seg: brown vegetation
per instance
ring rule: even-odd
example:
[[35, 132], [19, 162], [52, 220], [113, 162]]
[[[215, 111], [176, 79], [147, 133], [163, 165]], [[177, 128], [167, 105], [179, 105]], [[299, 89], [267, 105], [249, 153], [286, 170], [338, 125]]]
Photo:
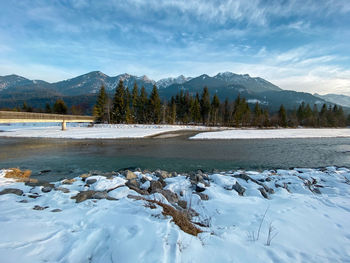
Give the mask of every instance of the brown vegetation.
[[195, 226], [190, 220], [188, 214], [188, 213], [181, 211], [177, 210], [173, 207], [156, 200], [152, 200], [139, 196], [128, 195], [128, 197], [137, 200], [143, 200], [148, 202], [145, 206], [145, 207], [149, 207], [154, 210], [154, 206], [151, 204], [155, 204], [161, 206], [163, 209], [163, 215], [172, 217], [175, 224], [179, 226], [181, 230], [189, 234], [196, 236], [203, 231]]
[[30, 170], [26, 170], [22, 171], [18, 168], [9, 168], [5, 175], [5, 178], [12, 178], [19, 182], [27, 182], [36, 179], [31, 179], [28, 177], [30, 177], [32, 172]]

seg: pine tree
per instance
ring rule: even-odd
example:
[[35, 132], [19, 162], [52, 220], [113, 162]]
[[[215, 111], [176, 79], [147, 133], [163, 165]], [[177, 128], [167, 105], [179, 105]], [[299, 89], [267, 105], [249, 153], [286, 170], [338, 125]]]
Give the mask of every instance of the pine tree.
[[138, 107], [137, 108], [137, 122], [140, 123], [146, 123], [147, 121], [147, 114], [148, 100], [146, 91], [144, 87], [142, 86], [141, 90], [140, 95], [137, 102]]
[[169, 107], [169, 114], [168, 121], [170, 124], [174, 124], [176, 121], [176, 104], [175, 99], [172, 95]]
[[150, 121], [156, 124], [160, 123], [161, 119], [161, 102], [159, 96], [157, 87], [154, 84], [150, 97], [149, 101], [150, 109], [149, 107], [150, 113]]
[[68, 110], [68, 109], [63, 100], [61, 99], [57, 99], [53, 107], [53, 113], [60, 114], [67, 114]]
[[52, 111], [51, 107], [49, 103], [46, 103], [45, 108], [45, 113], [52, 113]]
[[279, 121], [278, 119], [278, 124], [282, 127], [287, 127], [287, 117], [285, 109], [283, 105], [281, 105], [278, 113]]
[[268, 127], [270, 126], [270, 122], [269, 113], [267, 109], [264, 109], [263, 114], [264, 118], [263, 116], [263, 123], [264, 127]]
[[112, 117], [114, 123], [123, 123], [125, 120], [125, 99], [124, 101], [125, 95], [125, 88], [122, 80], [120, 80], [116, 89], [113, 101]]
[[254, 113], [253, 126], [260, 126], [258, 127], [262, 126], [262, 115], [263, 113], [260, 107], [258, 102], [256, 102], [254, 109]]
[[101, 86], [100, 91], [99, 91], [96, 103], [93, 109], [93, 115], [96, 116], [97, 120], [97, 121], [102, 122], [108, 121], [108, 115], [109, 109], [107, 109], [108, 105], [108, 97], [105, 91], [105, 90], [104, 86]]
[[199, 97], [198, 92], [192, 102], [191, 111], [192, 121], [195, 123], [200, 123], [201, 119], [201, 110]]
[[138, 106], [139, 96], [137, 83], [135, 81], [133, 88], [131, 96], [132, 96], [131, 105], [131, 113], [134, 121], [137, 122], [138, 122], [139, 119], [137, 115], [138, 111]]
[[215, 126], [217, 123], [218, 114], [220, 103], [220, 101], [217, 95], [218, 94], [214, 94], [211, 104], [211, 108], [212, 114], [211, 113], [212, 118], [212, 122]]
[[224, 125], [228, 126], [229, 125], [230, 117], [230, 112], [228, 98], [226, 98], [224, 103], [224, 107], [223, 116]]
[[209, 120], [211, 107], [210, 98], [209, 92], [207, 87], [204, 87], [200, 102], [201, 110], [202, 121], [204, 125], [208, 124]]

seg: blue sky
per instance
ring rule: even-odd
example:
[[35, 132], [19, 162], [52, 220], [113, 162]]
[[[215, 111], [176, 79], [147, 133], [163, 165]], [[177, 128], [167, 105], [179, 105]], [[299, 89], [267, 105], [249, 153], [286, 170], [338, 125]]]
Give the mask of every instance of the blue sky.
[[285, 89], [309, 92], [350, 94], [350, 0], [246, 0], [228, 1], [218, 0], [206, 1], [194, 0], [164, 1], [158, 0], [103, 1], [75, 0], [50, 1], [44, 0], [0, 0], [0, 75], [16, 74], [33, 79], [43, 79], [51, 82], [69, 78], [95, 70], [99, 70], [111, 76], [127, 72], [136, 75], [145, 75], [156, 80], [164, 77], [181, 75], [195, 76], [205, 73], [211, 75], [225, 71], [262, 77]]

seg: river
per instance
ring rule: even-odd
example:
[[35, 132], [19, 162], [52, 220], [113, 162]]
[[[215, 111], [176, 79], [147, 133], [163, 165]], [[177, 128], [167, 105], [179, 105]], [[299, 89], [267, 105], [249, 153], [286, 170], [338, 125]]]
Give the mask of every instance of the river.
[[[29, 169], [33, 171], [33, 177], [45, 180], [52, 181], [64, 178], [72, 178], [82, 173], [94, 170], [106, 172], [115, 171], [128, 168], [133, 169], [137, 167], [150, 170], [161, 169], [169, 171], [185, 172], [194, 171], [200, 169], [205, 171], [242, 169], [255, 170], [301, 167], [308, 167], [312, 168], [329, 166], [333, 165], [350, 167], [350, 138], [292, 139], [263, 139], [241, 140], [188, 140], [195, 133], [185, 132], [181, 136], [166, 138], [155, 138], [108, 140], [81, 140], [61, 139], [7, 138], [0, 137], [0, 168], [18, 167], [22, 169]], [[51, 170], [46, 173], [39, 173], [43, 170]]]

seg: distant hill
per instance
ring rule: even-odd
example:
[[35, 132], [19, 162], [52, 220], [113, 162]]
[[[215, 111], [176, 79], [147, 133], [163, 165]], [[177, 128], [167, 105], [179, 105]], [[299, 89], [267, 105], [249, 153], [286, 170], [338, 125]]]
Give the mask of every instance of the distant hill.
[[[44, 107], [47, 102], [51, 104], [58, 98], [62, 98], [67, 102], [68, 106], [76, 104], [84, 104], [84, 108], [91, 110], [100, 87], [104, 85], [108, 93], [112, 95], [120, 79], [123, 80], [125, 85], [130, 91], [136, 82], [140, 89], [143, 85], [149, 94], [154, 84], [158, 87], [160, 95], [162, 99], [168, 99], [181, 91], [194, 95], [197, 93], [201, 94], [204, 86], [207, 86], [211, 95], [217, 94], [221, 101], [227, 98], [232, 101], [240, 94], [243, 97], [251, 104], [258, 102], [263, 106], [267, 107], [271, 110], [276, 111], [282, 103], [288, 109], [297, 108], [301, 102], [320, 105], [326, 103], [326, 99], [321, 96], [317, 96], [307, 93], [283, 90], [270, 82], [259, 77], [252, 77], [247, 74], [242, 75], [229, 72], [220, 73], [212, 77], [205, 74], [193, 78], [183, 76], [166, 78], [156, 81], [150, 79], [146, 76], [134, 76], [126, 73], [111, 77], [99, 71], [94, 71], [89, 73], [66, 80], [53, 83], [49, 83], [41, 80], [31, 80], [16, 75], [0, 76], [0, 108], [12, 108], [17, 106], [21, 106], [24, 102], [34, 107]], [[336, 103], [341, 104], [337, 101], [331, 101], [327, 99], [331, 103]]]
[[337, 94], [332, 94], [320, 95], [316, 93], [315, 92], [314, 96], [321, 98], [331, 103], [337, 104], [346, 107], [350, 107], [350, 96], [343, 95]]

